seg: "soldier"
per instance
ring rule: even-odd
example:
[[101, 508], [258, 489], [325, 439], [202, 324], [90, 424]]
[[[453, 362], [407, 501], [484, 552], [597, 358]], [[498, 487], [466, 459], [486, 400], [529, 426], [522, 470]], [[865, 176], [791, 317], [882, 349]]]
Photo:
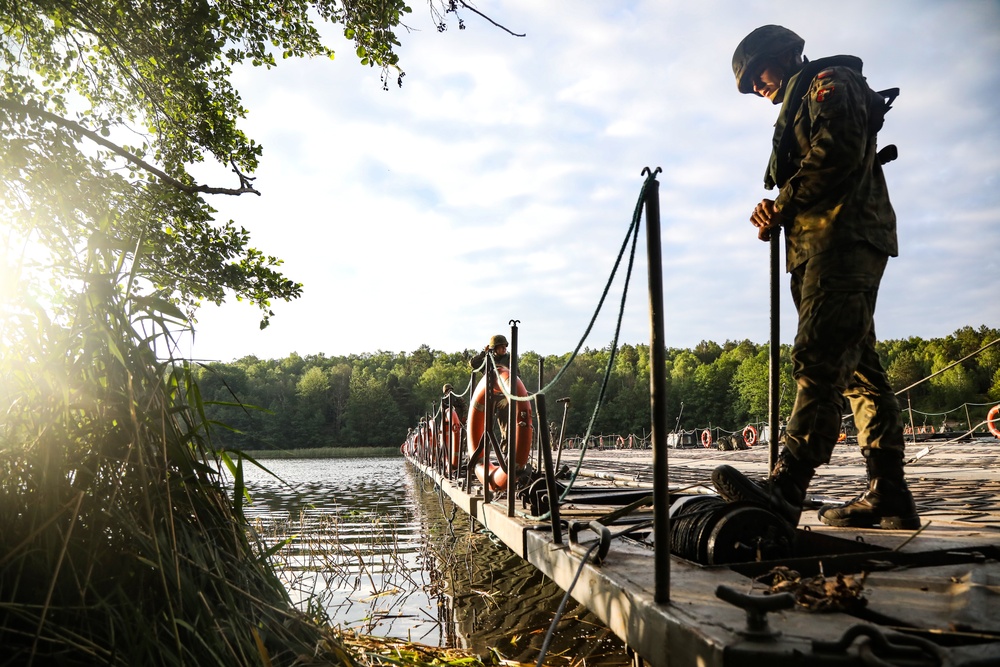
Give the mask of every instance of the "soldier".
[[488, 354], [492, 354], [497, 365], [509, 367], [510, 363], [510, 355], [507, 350], [508, 342], [505, 336], [501, 334], [497, 334], [492, 336], [488, 345], [484, 347], [482, 351], [473, 356], [470, 360], [470, 367], [474, 370], [480, 370]]
[[[473, 370], [481, 370], [485, 373], [484, 363], [488, 355], [492, 356], [497, 366], [510, 367], [510, 354], [507, 350], [508, 342], [505, 336], [501, 334], [491, 336], [489, 343], [483, 350], [472, 357], [469, 362], [470, 366]], [[493, 412], [501, 431], [502, 437], [506, 438], [506, 429], [508, 418], [508, 402], [506, 397], [500, 397], [493, 406]]]
[[442, 389], [444, 406], [454, 409], [464, 425], [467, 417], [467, 408], [465, 403], [461, 396], [453, 393], [453, 388], [451, 384], [445, 384]]
[[727, 501], [750, 501], [769, 508], [796, 526], [815, 467], [829, 462], [840, 432], [841, 416], [849, 403], [858, 431], [858, 442], [866, 462], [868, 485], [861, 495], [845, 504], [822, 506], [818, 518], [827, 525], [916, 529], [921, 524], [903, 475], [904, 443], [900, 409], [875, 349], [874, 312], [879, 284], [889, 256], [897, 256], [896, 223], [881, 165], [888, 152], [876, 152], [876, 136], [888, 107], [885, 97], [869, 88], [862, 74], [862, 61], [854, 56], [837, 56], [810, 62], [802, 57], [804, 39], [784, 27], [769, 24], [753, 31], [737, 46], [732, 62], [739, 92], [757, 94], [780, 106], [764, 187], [780, 189], [775, 199], [762, 199], [750, 218], [764, 242], [784, 228], [787, 263], [799, 323], [791, 356], [798, 394], [786, 429], [786, 440], [768, 482], [752, 480], [730, 466], [721, 466], [712, 473], [713, 483]]

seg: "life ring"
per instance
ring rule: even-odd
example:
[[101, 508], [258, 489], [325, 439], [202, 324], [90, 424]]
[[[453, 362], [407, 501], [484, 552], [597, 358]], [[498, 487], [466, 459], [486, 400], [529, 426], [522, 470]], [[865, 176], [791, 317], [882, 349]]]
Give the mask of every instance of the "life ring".
[[[445, 451], [450, 451], [450, 463], [453, 470], [458, 468], [461, 451], [461, 445], [462, 423], [458, 411], [452, 408], [446, 408], [444, 412], [443, 423], [450, 425], [450, 428], [447, 427], [442, 430], [442, 445]], [[450, 449], [448, 439], [451, 438]]]
[[712, 444], [713, 440], [711, 432], [709, 429], [704, 429], [701, 435], [701, 442], [705, 448], [709, 448]]
[[[532, 414], [530, 403], [526, 401], [517, 401], [516, 426], [513, 432], [508, 426], [508, 438], [516, 431], [515, 465], [520, 468], [529, 462], [533, 435]], [[476, 449], [483, 437], [486, 425], [485, 403], [486, 391], [486, 377], [484, 376], [477, 385], [470, 404], [467, 423], [469, 456], [474, 456]], [[476, 465], [475, 472], [478, 479], [485, 486], [488, 477], [491, 490], [498, 491], [507, 488], [508, 474], [499, 466], [495, 466], [489, 459], [489, 451], [482, 454], [488, 462], [488, 468], [481, 462]], [[510, 393], [509, 368], [502, 366], [497, 366], [497, 385], [493, 389], [493, 399], [491, 403], [503, 397], [500, 385]], [[518, 377], [514, 396], [527, 396], [528, 392]]]
[[988, 429], [995, 437], [1000, 438], [1000, 403], [989, 410], [987, 417], [987, 425]]
[[758, 434], [756, 428], [752, 425], [747, 425], [743, 430], [742, 434], [745, 444], [749, 447], [753, 447], [757, 442]]

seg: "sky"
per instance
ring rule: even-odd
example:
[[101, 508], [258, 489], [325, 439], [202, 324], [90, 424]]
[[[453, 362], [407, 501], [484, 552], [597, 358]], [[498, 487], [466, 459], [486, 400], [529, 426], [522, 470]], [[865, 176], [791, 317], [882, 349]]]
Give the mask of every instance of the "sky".
[[[758, 97], [738, 94], [731, 68], [732, 53], [743, 36], [762, 24], [779, 23], [802, 35], [809, 59], [846, 53], [861, 57], [871, 87], [902, 89], [879, 135], [879, 145], [897, 144], [900, 158], [884, 167], [898, 222], [900, 257], [890, 260], [879, 294], [875, 328], [880, 339], [943, 337], [964, 326], [1000, 328], [1000, 4], [997, 0], [675, 1], [483, 0], [476, 7], [523, 38], [513, 36], [464, 11], [465, 30], [437, 31], [427, 7], [416, 0], [399, 37], [404, 86], [383, 91], [378, 70], [360, 65], [350, 44], [331, 31], [336, 60], [281, 61], [275, 70], [237, 70], [235, 82], [250, 113], [241, 127], [265, 147], [255, 184], [263, 196], [211, 197], [220, 221], [231, 219], [251, 232], [252, 246], [282, 259], [285, 276], [305, 285], [301, 299], [275, 303], [270, 327], [259, 330], [260, 311], [244, 302], [201, 308], [193, 338], [183, 337], [180, 353], [202, 360], [415, 351], [423, 345], [446, 353], [482, 348], [493, 333], [509, 333], [511, 320], [518, 321], [519, 349], [544, 355], [570, 353], [584, 337], [627, 231], [643, 182], [642, 169], [659, 167], [665, 344], [688, 349], [702, 341], [769, 340], [769, 251], [748, 220], [755, 205], [766, 195], [762, 184], [777, 107]], [[619, 342], [648, 344], [650, 331], [644, 220]], [[603, 349], [613, 340], [624, 274], [621, 270], [584, 346]], [[794, 338], [795, 315], [782, 271], [780, 324], [782, 343]], [[222, 169], [204, 176], [213, 185], [231, 185]]]

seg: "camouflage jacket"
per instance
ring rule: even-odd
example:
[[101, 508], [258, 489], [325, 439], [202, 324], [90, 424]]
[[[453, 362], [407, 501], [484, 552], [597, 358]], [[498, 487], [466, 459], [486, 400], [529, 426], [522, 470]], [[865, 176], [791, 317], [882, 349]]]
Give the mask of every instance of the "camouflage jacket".
[[861, 60], [852, 56], [837, 56], [808, 63], [788, 81], [785, 98], [775, 128], [772, 154], [764, 184], [770, 190], [776, 185], [781, 188], [774, 205], [785, 217], [786, 270], [790, 271], [817, 253], [842, 244], [864, 240], [892, 257], [898, 254], [895, 213], [891, 205], [881, 165], [877, 159], [876, 136], [885, 112], [885, 99], [868, 86], [861, 72]]
[[[478, 370], [482, 367], [487, 355], [491, 353], [489, 350], [483, 350], [472, 357], [469, 362], [470, 368], [473, 370]], [[497, 366], [510, 366], [510, 352], [506, 352], [501, 355], [494, 355], [495, 362]]]

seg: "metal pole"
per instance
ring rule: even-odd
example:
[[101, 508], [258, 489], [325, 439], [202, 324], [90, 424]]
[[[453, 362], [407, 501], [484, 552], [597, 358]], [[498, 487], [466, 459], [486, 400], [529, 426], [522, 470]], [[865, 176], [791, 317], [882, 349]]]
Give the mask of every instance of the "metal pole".
[[557, 448], [558, 448], [556, 464], [556, 468], [558, 471], [561, 461], [561, 455], [563, 446], [563, 442], [566, 425], [568, 408], [570, 401], [570, 397], [565, 397], [557, 400], [557, 402], [562, 403], [564, 408], [558, 443]]
[[662, 260], [660, 225], [660, 216], [658, 192], [659, 184], [655, 177], [660, 168], [651, 173], [647, 167], [642, 174], [650, 174], [644, 186], [644, 206], [646, 215], [650, 325], [650, 385], [652, 441], [653, 445], [653, 477], [654, 521], [655, 601], [661, 605], [670, 601], [669, 483], [666, 438], [667, 434], [664, 321], [663, 307]]
[[[470, 418], [471, 412], [474, 408], [476, 385], [476, 371], [472, 370], [470, 375], [469, 390], [469, 412], [466, 416], [466, 433], [467, 447], [474, 450], [482, 443], [477, 443], [473, 444], [469, 436], [468, 425]], [[465, 481], [463, 490], [467, 493], [471, 493], [472, 474], [474, 463], [474, 457], [470, 454], [467, 461], [465, 475]], [[459, 463], [461, 467], [461, 456]]]
[[518, 320], [510, 320], [511, 329], [510, 352], [509, 385], [508, 389], [512, 398], [508, 402], [507, 439], [508, 444], [507, 459], [507, 517], [514, 517], [516, 508], [515, 493], [517, 478], [516, 461], [517, 439], [517, 415], [519, 411], [518, 402], [514, 399], [517, 395], [517, 373], [518, 369], [517, 350]]
[[912, 404], [909, 391], [906, 392], [907, 399], [908, 409], [910, 421], [911, 435], [911, 444], [916, 444], [916, 430], [913, 417]]
[[[561, 527], [559, 513], [559, 494], [555, 482], [551, 451], [551, 445], [547, 430], [543, 430], [540, 434], [540, 445], [541, 457], [544, 463], [544, 471], [549, 502], [549, 508], [553, 540], [554, 544], [562, 544], [561, 537]], [[547, 418], [544, 394], [539, 393], [536, 398], [539, 421], [544, 424]]]
[[[440, 402], [440, 420], [441, 426], [440, 437], [442, 454], [442, 458], [437, 467], [439, 474], [444, 475], [447, 468], [450, 464], [451, 438], [450, 422], [446, 425], [445, 401], [443, 398]], [[450, 418], [450, 411], [448, 415]], [[447, 425], [447, 431], [445, 430]]]
[[493, 411], [495, 410], [493, 396], [493, 389], [498, 380], [491, 353], [486, 360], [484, 403], [484, 421], [483, 438], [481, 442], [482, 449], [481, 458], [483, 469], [484, 504], [492, 503], [492, 497], [490, 467], [492, 452]]
[[780, 397], [779, 392], [780, 372], [780, 227], [775, 227], [771, 229], [770, 244], [770, 333], [769, 356], [769, 424], [768, 479], [775, 467], [778, 456]]
[[454, 413], [454, 409], [452, 405], [452, 394], [450, 391], [446, 398], [447, 419], [445, 419], [447, 431], [445, 451], [446, 458], [444, 468], [446, 472], [448, 479], [452, 479], [454, 474], [454, 467], [452, 463], [453, 453], [455, 449], [454, 434], [452, 426], [452, 420]]
[[[538, 386], [537, 390], [540, 395], [544, 386], [544, 360], [540, 354], [538, 361]], [[539, 416], [538, 422], [539, 428], [539, 441], [541, 444], [541, 433], [543, 429], [548, 430], [548, 424], [541, 420], [540, 415]], [[538, 460], [538, 469], [541, 470], [543, 464], [541, 448], [542, 448], [540, 443], [539, 447]]]

